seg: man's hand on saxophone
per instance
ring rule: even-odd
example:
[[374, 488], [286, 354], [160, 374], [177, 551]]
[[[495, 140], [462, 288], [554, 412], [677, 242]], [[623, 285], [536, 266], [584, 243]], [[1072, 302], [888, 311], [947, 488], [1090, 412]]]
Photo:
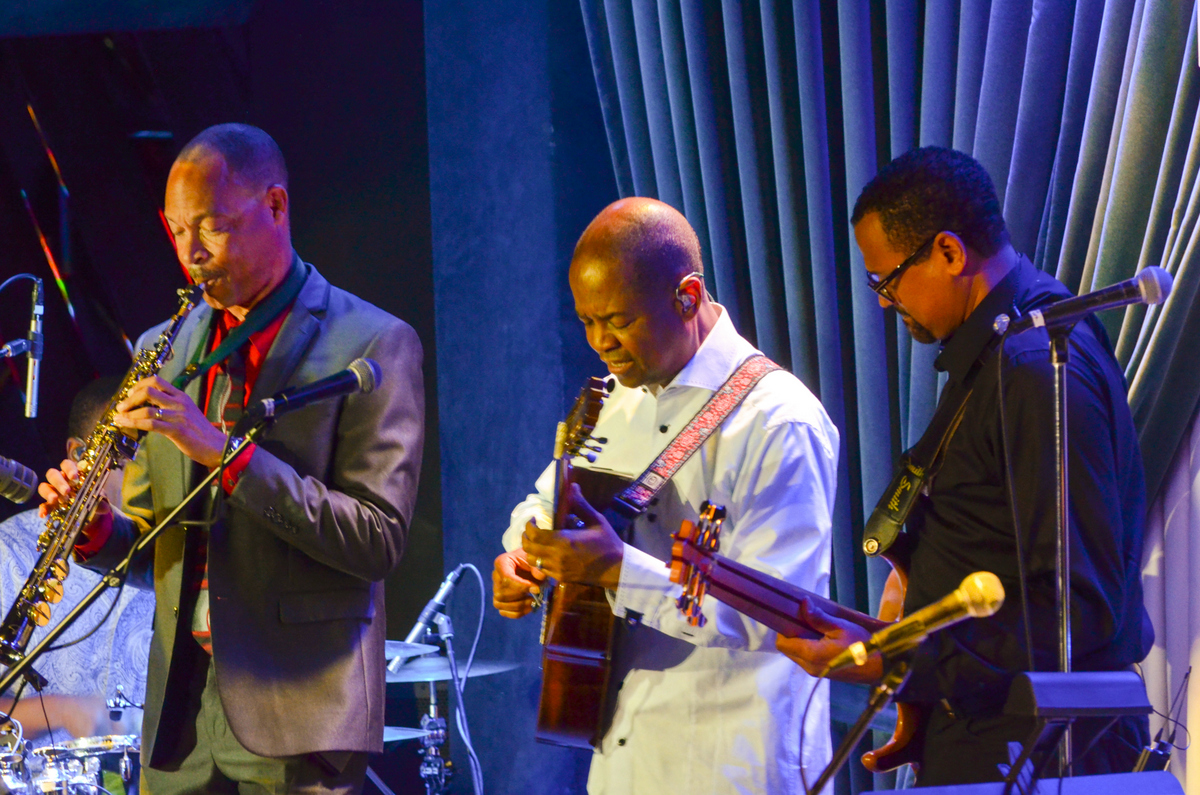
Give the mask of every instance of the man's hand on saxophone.
[[117, 404], [113, 422], [120, 427], [160, 433], [167, 437], [189, 458], [212, 470], [220, 464], [227, 436], [209, 421], [187, 394], [156, 375], [137, 381], [126, 397]]
[[[46, 518], [62, 499], [73, 496], [79, 476], [79, 471], [76, 462], [70, 459], [64, 459], [60, 465], [61, 469], [49, 469], [46, 474], [46, 479], [38, 486], [38, 492], [44, 501], [39, 507], [39, 518]], [[107, 497], [100, 499], [93, 515], [98, 515], [111, 511]]]
[[[137, 381], [124, 400], [117, 404], [113, 420], [118, 427], [161, 433], [169, 439], [189, 458], [209, 468], [219, 466], [227, 436], [206, 418], [189, 396], [156, 375]], [[38, 492], [45, 502], [39, 508], [40, 517], [46, 517], [62, 499], [74, 493], [79, 471], [75, 462], [69, 459], [61, 462], [60, 469], [48, 469], [45, 481], [39, 485]], [[94, 514], [100, 515], [111, 510], [108, 499], [101, 499]]]

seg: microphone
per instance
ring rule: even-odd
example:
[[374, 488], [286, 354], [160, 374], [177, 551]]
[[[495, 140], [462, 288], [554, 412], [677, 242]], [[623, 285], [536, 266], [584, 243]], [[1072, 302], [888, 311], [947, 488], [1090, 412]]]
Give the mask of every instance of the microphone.
[[41, 278], [35, 278], [29, 336], [29, 348], [27, 354], [26, 401], [25, 412], [26, 418], [36, 418], [38, 409], [38, 395], [40, 372], [43, 350], [42, 324], [44, 311], [43, 284]]
[[30, 499], [36, 491], [39, 480], [37, 474], [31, 469], [16, 461], [0, 456], [0, 495], [16, 503], [23, 503]]
[[983, 617], [993, 615], [1004, 602], [1004, 590], [998, 578], [992, 573], [984, 571], [968, 575], [954, 592], [875, 633], [868, 641], [855, 643], [828, 663], [826, 674], [853, 665], [863, 666], [871, 653], [878, 651], [889, 657], [912, 649], [933, 633], [971, 617]]
[[1172, 289], [1173, 277], [1161, 268], [1153, 266], [1143, 269], [1133, 278], [1087, 294], [1061, 300], [1043, 308], [1034, 310], [1012, 322], [1006, 315], [998, 316], [993, 325], [995, 331], [1002, 334], [1007, 330], [1010, 336], [1038, 327], [1052, 328], [1071, 325], [1091, 313], [1137, 303], [1158, 304], [1164, 301]]
[[446, 601], [456, 584], [465, 566], [461, 563], [446, 577], [432, 599], [425, 606], [405, 640], [406, 643], [417, 643], [429, 628], [436, 614], [444, 609]]
[[381, 383], [382, 377], [378, 363], [368, 358], [358, 358], [353, 361], [347, 369], [303, 387], [291, 387], [258, 402], [249, 407], [232, 435], [239, 435], [239, 429], [245, 429], [262, 420], [269, 419], [304, 407], [314, 402], [331, 398], [360, 392], [369, 393]]

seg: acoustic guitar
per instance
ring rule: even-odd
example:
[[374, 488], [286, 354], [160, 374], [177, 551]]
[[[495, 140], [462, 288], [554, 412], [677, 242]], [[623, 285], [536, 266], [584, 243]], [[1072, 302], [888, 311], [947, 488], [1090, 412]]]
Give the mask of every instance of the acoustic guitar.
[[[542, 681], [535, 737], [539, 742], [578, 748], [597, 747], [603, 733], [616, 620], [603, 587], [571, 582], [549, 582], [542, 588], [544, 595], [542, 629]], [[578, 484], [586, 501], [601, 513], [631, 480], [613, 473], [571, 466], [572, 458], [582, 457], [591, 462], [605, 440], [591, 437], [606, 393], [603, 379], [591, 378], [558, 429], [555, 446], [556, 474], [553, 527], [560, 530], [571, 526], [567, 495], [571, 484]], [[616, 518], [610, 514], [609, 518], [620, 533]]]
[[[813, 606], [836, 618], [853, 622], [873, 633], [889, 625], [892, 621], [873, 617], [848, 608], [833, 601], [719, 555], [719, 536], [726, 509], [705, 502], [698, 523], [684, 521], [675, 536], [670, 567], [672, 581], [684, 587], [677, 605], [692, 626], [704, 626], [705, 620], [701, 607], [704, 596], [710, 595], [745, 615], [762, 623], [785, 637], [815, 639], [822, 637], [822, 633], [807, 623], [803, 606]], [[886, 772], [907, 763], [915, 764], [919, 756], [919, 728], [924, 719], [923, 710], [911, 704], [897, 703], [897, 727], [888, 743], [862, 756], [863, 765], [873, 772]], [[899, 607], [903, 601], [904, 574], [897, 567], [888, 582], [881, 613], [893, 620], [899, 617]]]

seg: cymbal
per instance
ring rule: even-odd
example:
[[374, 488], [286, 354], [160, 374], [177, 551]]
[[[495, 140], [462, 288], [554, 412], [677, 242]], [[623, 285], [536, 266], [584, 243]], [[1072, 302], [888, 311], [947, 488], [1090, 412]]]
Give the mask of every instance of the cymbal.
[[395, 727], [385, 726], [383, 736], [384, 743], [391, 743], [415, 739], [419, 739], [430, 734], [428, 730], [403, 727]]
[[385, 643], [385, 660], [391, 660], [397, 657], [409, 658], [432, 653], [438, 651], [438, 647], [434, 645], [421, 643], [413, 643], [401, 641], [387, 640]]
[[[388, 669], [386, 675], [386, 681], [390, 683], [448, 681], [452, 678], [447, 657], [417, 657], [406, 661], [395, 671]], [[482, 676], [505, 672], [520, 667], [519, 663], [499, 661], [475, 661], [471, 667], [469, 677]], [[459, 667], [460, 672], [465, 671], [465, 662], [460, 662]]]

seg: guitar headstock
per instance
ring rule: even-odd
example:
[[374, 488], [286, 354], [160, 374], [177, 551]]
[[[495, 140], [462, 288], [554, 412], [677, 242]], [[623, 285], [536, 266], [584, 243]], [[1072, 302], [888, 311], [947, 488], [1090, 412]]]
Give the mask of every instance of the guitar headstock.
[[607, 393], [604, 379], [593, 377], [588, 380], [567, 416], [558, 426], [556, 436], [554, 458], [559, 459], [582, 456], [590, 462], [595, 460], [595, 454], [600, 451], [599, 443], [607, 440], [594, 440], [591, 436]]
[[670, 570], [670, 579], [683, 587], [683, 592], [677, 600], [677, 606], [684, 615], [691, 626], [703, 627], [707, 620], [701, 611], [702, 602], [707, 588], [707, 573], [712, 567], [712, 556], [719, 551], [719, 533], [726, 514], [725, 507], [706, 502], [702, 504], [699, 520], [696, 524], [685, 520], [677, 533], [672, 536], [674, 540]]

